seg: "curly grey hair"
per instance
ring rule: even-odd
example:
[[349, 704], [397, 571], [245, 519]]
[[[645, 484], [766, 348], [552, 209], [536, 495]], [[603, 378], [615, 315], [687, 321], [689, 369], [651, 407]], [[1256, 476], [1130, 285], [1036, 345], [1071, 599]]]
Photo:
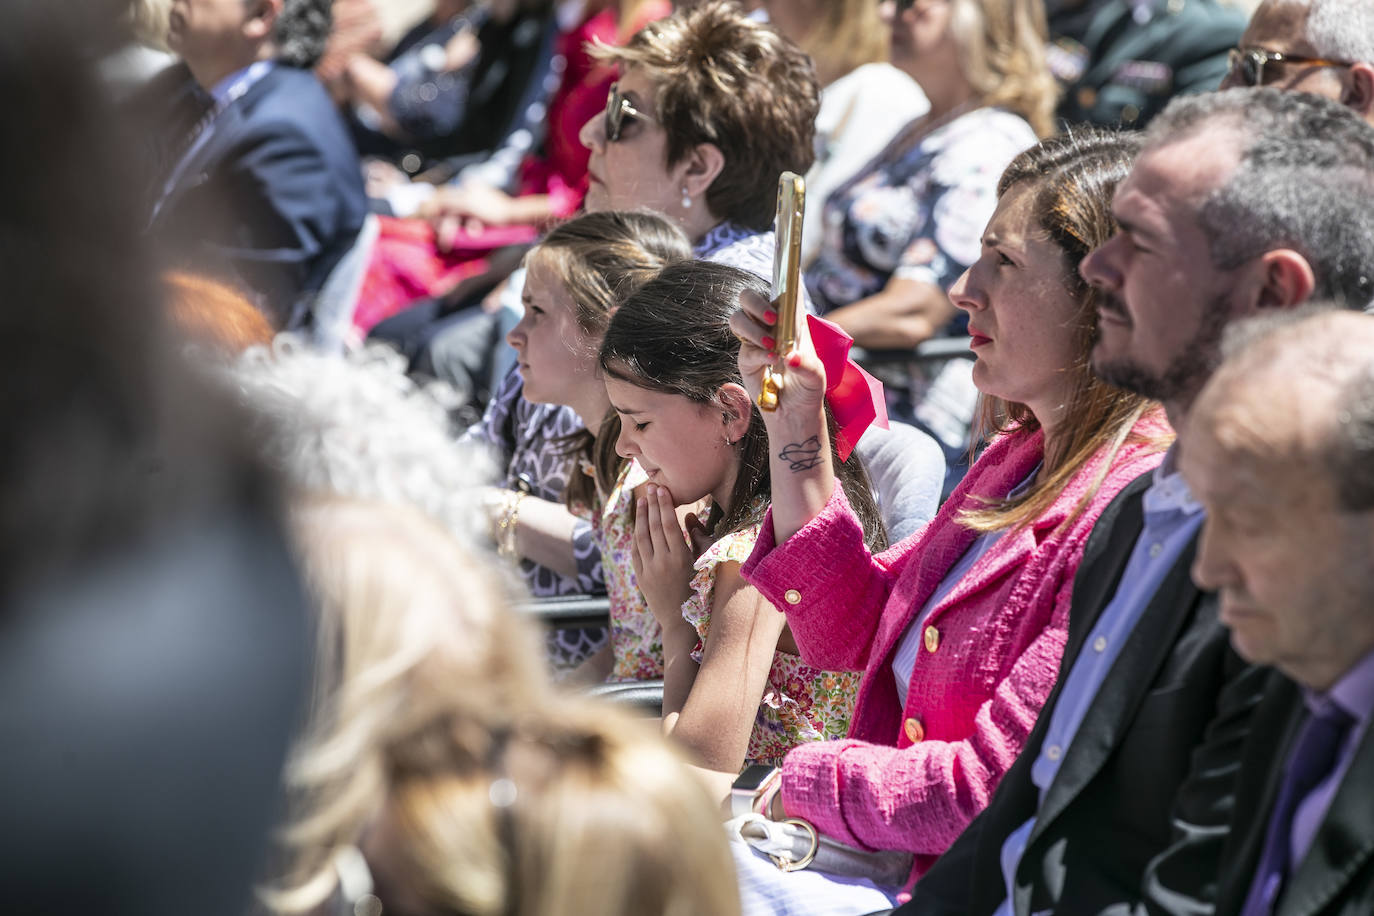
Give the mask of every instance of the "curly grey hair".
[[1146, 147], [1162, 146], [1207, 129], [1231, 131], [1240, 149], [1240, 164], [1229, 180], [1198, 204], [1198, 222], [1208, 237], [1212, 262], [1221, 270], [1231, 269], [1269, 250], [1288, 246], [1305, 256], [1315, 273], [1314, 297], [1338, 300], [1350, 308], [1366, 308], [1374, 297], [1374, 128], [1344, 105], [1313, 95], [1267, 88], [1247, 88], [1175, 98], [1146, 131]]
[[405, 360], [389, 347], [374, 345], [343, 357], [319, 354], [294, 335], [281, 334], [270, 348], [252, 348], [224, 371], [231, 386], [262, 422], [268, 458], [301, 496], [332, 495], [376, 500], [415, 507], [471, 547], [486, 543], [477, 487], [494, 479], [495, 469], [485, 455], [455, 442], [449, 427], [447, 391], [440, 385], [418, 388], [405, 374]]
[[274, 26], [272, 37], [276, 60], [281, 63], [307, 69], [314, 66], [323, 54], [332, 26], [332, 0], [283, 0], [283, 6]]

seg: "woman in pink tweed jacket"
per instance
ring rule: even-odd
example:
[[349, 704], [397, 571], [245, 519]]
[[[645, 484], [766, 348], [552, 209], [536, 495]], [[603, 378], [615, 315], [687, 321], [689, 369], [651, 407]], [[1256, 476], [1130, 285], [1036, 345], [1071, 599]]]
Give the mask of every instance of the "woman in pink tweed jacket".
[[[969, 313], [977, 383], [985, 395], [985, 420], [999, 433], [928, 527], [883, 554], [872, 556], [825, 460], [796, 461], [809, 442], [825, 443], [825, 427], [816, 420], [824, 376], [807, 342], [788, 360], [782, 408], [766, 417], [773, 454], [773, 507], [742, 574], [786, 613], [789, 629], [808, 664], [865, 671], [849, 738], [796, 748], [787, 755], [772, 813], [804, 818], [830, 837], [861, 848], [913, 853], [912, 879], [924, 872], [982, 808], [1021, 749], [1056, 678], [1065, 641], [1074, 575], [1093, 522], [1122, 486], [1157, 465], [1171, 434], [1157, 406], [1101, 384], [1087, 365], [1095, 330], [1096, 295], [1076, 277], [1077, 260], [1114, 231], [1108, 207], [1112, 190], [1129, 168], [1137, 140], [1092, 132], [1046, 140], [1014, 160], [1000, 182], [998, 207], [985, 232], [981, 256], [949, 292], [954, 304]], [[765, 303], [749, 301], [736, 319], [736, 332], [757, 344], [740, 357], [746, 380], [758, 377], [773, 316]]]

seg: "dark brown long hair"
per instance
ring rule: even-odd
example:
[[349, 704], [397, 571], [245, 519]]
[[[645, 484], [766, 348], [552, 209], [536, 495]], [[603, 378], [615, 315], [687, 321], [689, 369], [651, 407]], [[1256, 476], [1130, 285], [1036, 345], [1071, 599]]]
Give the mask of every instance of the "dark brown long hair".
[[[613, 316], [604, 338], [599, 359], [605, 374], [645, 389], [678, 395], [699, 404], [713, 403], [726, 383], [744, 384], [738, 368], [739, 341], [729, 329], [729, 318], [737, 310], [740, 295], [747, 289], [768, 298], [769, 287], [753, 274], [725, 265], [701, 261], [684, 261], [667, 266], [626, 300]], [[752, 408], [748, 430], [739, 442], [739, 469], [728, 508], [714, 529], [717, 537], [763, 520], [758, 497], [771, 498], [768, 434], [757, 408]], [[870, 549], [879, 550], [886, 546], [886, 534], [872, 492], [870, 481], [857, 455], [842, 463], [835, 452], [834, 425], [827, 408], [832, 457], [837, 476], [862, 526]]]
[[[1096, 339], [1096, 318], [1101, 294], [1081, 278], [1076, 267], [1086, 254], [1109, 239], [1118, 228], [1110, 210], [1114, 191], [1129, 171], [1142, 142], [1137, 134], [1089, 129], [1079, 129], [1045, 140], [1020, 154], [1005, 170], [998, 184], [999, 198], [1014, 187], [1026, 185], [1034, 192], [1033, 207], [1041, 228], [1062, 251], [1062, 283], [1080, 304], [1066, 331], [1073, 337], [1074, 362], [1064, 369], [1072, 381], [1058, 440], [1046, 449], [1043, 469], [1035, 484], [1018, 497], [962, 513], [962, 522], [980, 531], [1000, 530], [1025, 525], [1041, 515], [1099, 450], [1108, 445], [1111, 450], [1098, 478], [1067, 521], [1071, 521], [1090, 503], [1120, 448], [1132, 438], [1136, 421], [1149, 410], [1160, 411], [1157, 403], [1106, 384], [1091, 370], [1090, 355]], [[1027, 405], [984, 395], [977, 423], [984, 434], [1016, 429], [1033, 433], [1040, 425]], [[1169, 436], [1151, 439], [1161, 449], [1167, 445]]]

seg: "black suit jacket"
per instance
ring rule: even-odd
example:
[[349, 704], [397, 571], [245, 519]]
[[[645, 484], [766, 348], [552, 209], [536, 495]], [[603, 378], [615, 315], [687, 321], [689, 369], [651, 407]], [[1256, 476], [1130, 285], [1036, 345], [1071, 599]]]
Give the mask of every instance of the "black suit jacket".
[[[1277, 901], [1274, 916], [1364, 916], [1374, 912], [1374, 733], [1366, 733], [1305, 858], [1297, 864]], [[1230, 841], [1223, 853], [1221, 887], [1216, 909], [1217, 916], [1238, 916], [1244, 904], [1264, 842], [1283, 769], [1294, 736], [1305, 712], [1300, 692], [1287, 678], [1273, 671], [1265, 710], [1274, 727], [1256, 731], [1248, 743], [1236, 787], [1236, 812]]]
[[[1053, 691], [1020, 757], [1005, 776], [986, 809], [916, 886], [913, 900], [896, 912], [928, 914], [991, 914], [1005, 897], [1000, 855], [1006, 837], [1031, 817], [1038, 817], [1017, 870], [1013, 897], [1017, 915], [1051, 909], [1074, 916], [1130, 906], [1138, 900], [1147, 863], [1170, 843], [1172, 829], [1171, 806], [1210, 724], [1225, 732], [1246, 719], [1256, 701], [1252, 681], [1240, 676], [1248, 670], [1230, 649], [1211, 595], [1200, 592], [1188, 576], [1196, 545], [1190, 544], [1163, 580], [1085, 716], [1042, 805], [1031, 775], [1064, 680]], [[1075, 584], [1069, 639], [1061, 670], [1068, 672], [1103, 608], [1111, 600], [1143, 525], [1142, 494], [1151, 482], [1148, 474], [1129, 485], [1106, 510], [1091, 535]], [[1215, 855], [1181, 883], [1200, 882], [1215, 876]]]
[[[219, 115], [206, 142], [192, 152], [175, 185], [149, 223], [149, 231], [175, 259], [198, 271], [230, 274], [260, 296], [279, 321], [284, 321], [302, 298], [319, 289], [329, 273], [356, 240], [368, 209], [356, 150], [337, 111], [313, 73], [279, 64]], [[143, 104], [160, 104], [164, 116], [154, 137], [154, 174], [149, 176], [150, 214], [187, 134], [186, 100], [188, 72], [180, 66], [148, 89]]]

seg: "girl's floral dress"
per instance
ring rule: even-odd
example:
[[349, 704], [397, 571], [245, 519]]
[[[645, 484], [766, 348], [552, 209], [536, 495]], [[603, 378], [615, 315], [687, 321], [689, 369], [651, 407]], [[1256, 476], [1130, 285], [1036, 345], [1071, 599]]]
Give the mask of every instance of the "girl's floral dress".
[[[798, 656], [776, 651], [746, 752], [746, 764], [759, 763], [780, 766], [785, 755], [793, 747], [804, 742], [846, 738], [860, 682], [861, 673], [827, 671], [807, 665]], [[696, 630], [700, 639], [692, 654], [693, 659], [700, 665], [705, 640], [709, 631], [716, 571], [721, 563], [743, 563], [752, 552], [760, 526], [756, 524], [721, 537], [696, 560], [691, 584], [692, 594], [683, 606], [683, 616]]]

